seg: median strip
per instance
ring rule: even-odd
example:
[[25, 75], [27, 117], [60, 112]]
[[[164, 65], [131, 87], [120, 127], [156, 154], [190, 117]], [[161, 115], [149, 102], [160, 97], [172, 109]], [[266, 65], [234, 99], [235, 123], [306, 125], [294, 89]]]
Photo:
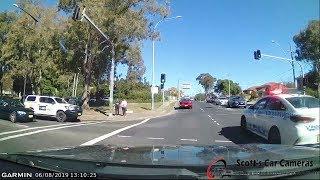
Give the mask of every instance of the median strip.
[[79, 146], [87, 146], [95, 144], [103, 140], [119, 133], [126, 130], [131, 128], [142, 124], [145, 123], [151, 119], [149, 118], [142, 121], [142, 122], [131, 125], [123, 128], [119, 129], [107, 134], [101, 136], [84, 143]]

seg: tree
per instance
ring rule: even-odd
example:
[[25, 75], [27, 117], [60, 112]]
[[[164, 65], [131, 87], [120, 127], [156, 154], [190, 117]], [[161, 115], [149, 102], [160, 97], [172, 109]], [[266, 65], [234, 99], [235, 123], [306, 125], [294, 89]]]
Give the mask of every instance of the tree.
[[7, 12], [3, 12], [1, 13], [0, 14], [0, 95], [4, 94], [3, 93], [3, 87], [5, 83], [4, 82], [10, 83], [11, 78], [5, 78], [5, 73], [9, 71], [10, 67], [9, 68], [9, 63], [3, 58], [2, 57], [2, 52], [1, 50], [3, 46], [7, 41], [7, 36], [12, 24], [15, 20], [16, 18], [14, 14], [12, 13]]
[[[28, 82], [27, 92], [32, 93], [41, 94], [42, 90], [49, 88], [43, 87], [44, 84], [49, 85], [53, 84], [44, 83], [42, 82], [47, 80], [42, 77], [56, 77], [55, 81], [63, 74], [64, 68], [59, 68], [58, 64], [61, 60], [62, 57], [60, 52], [59, 41], [59, 36], [61, 32], [62, 22], [63, 24], [62, 17], [57, 12], [55, 8], [48, 8], [43, 6], [36, 1], [19, 1], [18, 4], [24, 9], [39, 19], [37, 24], [28, 14], [20, 11], [15, 21], [11, 23], [10, 30], [7, 34], [7, 38], [6, 42], [2, 47], [2, 58], [10, 65], [10, 69], [9, 73], [11, 77], [15, 79], [14, 83], [18, 83], [13, 86], [24, 84], [24, 83], [19, 82], [20, 80]], [[48, 89], [53, 89], [57, 87], [51, 87]], [[22, 88], [14, 88], [18, 90]], [[59, 89], [63, 89], [60, 86]]]
[[153, 22], [151, 17], [163, 17], [168, 15], [166, 4], [161, 4], [154, 0], [143, 0], [139, 1], [133, 0], [77, 0], [60, 0], [58, 8], [69, 14], [76, 4], [86, 7], [86, 13], [101, 29], [109, 38], [115, 49], [114, 58], [112, 55], [109, 48], [102, 50], [107, 44], [101, 45], [104, 40], [99, 34], [86, 23], [80, 22], [68, 22], [67, 32], [66, 36], [70, 46], [71, 51], [69, 55], [71, 62], [76, 62], [76, 66], [81, 67], [84, 80], [83, 107], [88, 109], [88, 104], [90, 93], [90, 87], [94, 81], [98, 81], [102, 77], [108, 77], [111, 63], [111, 58], [115, 59], [115, 64], [122, 63], [128, 65], [128, 70], [127, 77], [132, 80], [136, 81], [140, 81], [145, 70], [142, 59], [141, 52], [141, 47], [143, 40], [150, 38], [156, 33], [152, 31]]
[[199, 75], [196, 79], [199, 83], [204, 89], [206, 94], [210, 92], [209, 91], [213, 88], [214, 83], [216, 80], [216, 78], [215, 78], [208, 73], [203, 73]]
[[204, 93], [199, 93], [195, 95], [194, 99], [197, 101], [204, 101], [206, 97]]
[[[178, 98], [179, 96], [179, 92], [177, 88], [173, 87], [172, 87], [167, 90], [167, 94], [171, 96], [176, 97]], [[182, 91], [180, 89], [180, 95], [182, 95]]]
[[318, 89], [318, 94], [320, 94], [320, 21], [318, 20], [314, 20], [309, 22], [308, 27], [304, 29], [299, 33], [294, 36], [293, 39], [297, 47], [298, 52], [299, 52], [297, 57], [295, 57], [299, 60], [304, 60], [312, 64], [314, 68], [313, 67], [313, 71], [317, 72], [317, 74], [316, 81], [313, 83], [317, 83]]
[[232, 82], [234, 81], [226, 79], [222, 80], [220, 78], [217, 82], [216, 86], [215, 87], [215, 92], [225, 94], [223, 95], [228, 95], [229, 93], [229, 80], [230, 82], [230, 94], [232, 95], [236, 95], [242, 92], [242, 91], [238, 83]]

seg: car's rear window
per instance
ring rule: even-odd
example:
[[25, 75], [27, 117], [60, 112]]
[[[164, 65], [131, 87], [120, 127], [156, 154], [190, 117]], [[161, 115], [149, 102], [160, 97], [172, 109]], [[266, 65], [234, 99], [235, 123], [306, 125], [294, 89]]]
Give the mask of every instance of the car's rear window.
[[290, 102], [295, 108], [319, 108], [320, 106], [320, 100], [316, 98], [312, 97], [293, 97], [289, 98], [286, 98], [286, 100]]
[[35, 101], [36, 99], [36, 97], [34, 96], [28, 96], [26, 100], [29, 101]]

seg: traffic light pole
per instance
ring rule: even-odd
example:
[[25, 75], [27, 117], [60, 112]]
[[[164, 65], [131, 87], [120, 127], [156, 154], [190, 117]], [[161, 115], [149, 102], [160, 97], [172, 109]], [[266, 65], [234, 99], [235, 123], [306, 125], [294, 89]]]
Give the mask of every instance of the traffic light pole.
[[115, 52], [113, 43], [110, 41], [109, 37], [104, 34], [100, 29], [100, 28], [96, 26], [93, 22], [85, 13], [85, 8], [82, 13], [82, 17], [81, 20], [82, 22], [83, 18], [89, 22], [106, 40], [110, 44], [111, 48], [111, 55], [112, 57], [111, 62], [110, 79], [110, 84], [109, 89], [110, 93], [109, 100], [109, 104], [110, 112], [113, 108], [113, 101], [114, 83], [114, 60]]
[[281, 57], [274, 56], [265, 54], [261, 54], [262, 57], [270, 57], [268, 58], [283, 60], [288, 61], [292, 63], [296, 62], [300, 67], [302, 76], [302, 81], [303, 93], [305, 96], [305, 87], [303, 83], [304, 79], [304, 73], [303, 68], [300, 62], [296, 61], [292, 59], [289, 59]]

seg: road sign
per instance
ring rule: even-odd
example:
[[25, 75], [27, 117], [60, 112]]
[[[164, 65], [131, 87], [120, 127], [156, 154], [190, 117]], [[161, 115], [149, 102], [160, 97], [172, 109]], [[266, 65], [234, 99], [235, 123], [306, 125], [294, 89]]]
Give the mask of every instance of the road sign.
[[158, 94], [158, 87], [156, 85], [155, 87], [151, 87], [151, 93], [156, 94]]
[[191, 84], [189, 83], [185, 83], [181, 84], [181, 89], [191, 89]]

